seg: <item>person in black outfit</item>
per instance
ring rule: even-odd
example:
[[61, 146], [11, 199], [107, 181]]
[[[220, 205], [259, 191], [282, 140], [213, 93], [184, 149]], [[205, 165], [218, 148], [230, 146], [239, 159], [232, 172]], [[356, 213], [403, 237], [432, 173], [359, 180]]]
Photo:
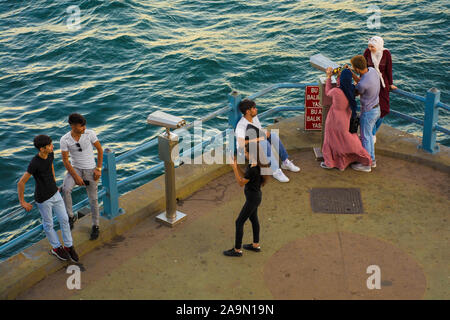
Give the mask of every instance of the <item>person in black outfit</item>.
[[[34, 138], [34, 146], [40, 151], [31, 161], [26, 171], [18, 183], [18, 196], [20, 204], [27, 212], [31, 211], [33, 205], [24, 201], [24, 195], [25, 185], [32, 175], [36, 182], [34, 195], [36, 203], [42, 218], [43, 228], [52, 247], [51, 253], [61, 260], [65, 261], [70, 259], [75, 262], [78, 262], [79, 258], [73, 246], [71, 233], [68, 218], [63, 199], [56, 185], [55, 173], [53, 163], [54, 157], [52, 139], [46, 135], [39, 135]], [[57, 216], [65, 246], [61, 246], [58, 236], [53, 226], [53, 220], [52, 211]]]
[[246, 201], [236, 221], [236, 226], [235, 245], [232, 249], [224, 251], [224, 255], [228, 256], [239, 257], [243, 255], [241, 250], [244, 224], [248, 218], [251, 221], [253, 233], [253, 244], [244, 244], [244, 249], [257, 252], [261, 251], [259, 244], [259, 236], [260, 228], [258, 218], [257, 210], [262, 200], [261, 186], [264, 186], [268, 179], [268, 175], [261, 175], [261, 167], [269, 167], [269, 164], [262, 165], [268, 161], [263, 161], [264, 153], [260, 148], [257, 139], [250, 139], [246, 136], [245, 155], [249, 162], [244, 174], [241, 169], [237, 164], [236, 158], [234, 157], [232, 166], [237, 183], [241, 186], [245, 186], [244, 191]]

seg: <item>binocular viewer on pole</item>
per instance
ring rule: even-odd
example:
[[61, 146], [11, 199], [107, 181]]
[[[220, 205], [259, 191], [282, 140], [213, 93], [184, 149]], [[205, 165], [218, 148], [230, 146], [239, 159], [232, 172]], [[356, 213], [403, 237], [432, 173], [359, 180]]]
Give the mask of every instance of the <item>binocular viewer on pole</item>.
[[155, 111], [148, 116], [147, 123], [166, 128], [166, 131], [158, 136], [158, 150], [159, 158], [164, 161], [165, 171], [165, 187], [166, 207], [166, 211], [160, 214], [156, 218], [157, 221], [165, 225], [172, 227], [179, 222], [186, 218], [186, 214], [180, 212], [176, 210], [176, 199], [175, 176], [175, 172], [174, 163], [172, 157], [173, 154], [178, 154], [178, 145], [179, 139], [177, 135], [169, 130], [179, 128], [186, 124], [185, 120], [179, 117], [174, 116], [161, 111]]
[[334, 71], [339, 69], [340, 67], [339, 65], [331, 60], [327, 57], [321, 54], [316, 54], [310, 57], [310, 64], [315, 68], [324, 72], [326, 72], [327, 67], [331, 67]]
[[185, 125], [186, 121], [183, 119], [179, 117], [168, 114], [162, 111], [155, 111], [148, 116], [147, 121], [149, 124], [162, 127], [165, 127], [166, 129], [167, 134], [170, 135], [170, 130], [168, 129], [176, 129], [181, 127]]

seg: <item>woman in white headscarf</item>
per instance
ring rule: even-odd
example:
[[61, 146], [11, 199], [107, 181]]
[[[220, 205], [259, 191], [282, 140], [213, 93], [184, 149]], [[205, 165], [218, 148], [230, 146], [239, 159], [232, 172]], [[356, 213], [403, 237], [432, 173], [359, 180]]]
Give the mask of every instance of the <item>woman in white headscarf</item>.
[[382, 38], [378, 36], [374, 36], [368, 40], [368, 48], [363, 52], [367, 62], [367, 66], [375, 68], [380, 76], [380, 88], [379, 101], [381, 113], [380, 118], [375, 125], [373, 134], [375, 135], [383, 120], [383, 117], [388, 114], [390, 110], [389, 97], [389, 91], [398, 89], [393, 83], [392, 70], [392, 60], [390, 51], [384, 48], [384, 42]]

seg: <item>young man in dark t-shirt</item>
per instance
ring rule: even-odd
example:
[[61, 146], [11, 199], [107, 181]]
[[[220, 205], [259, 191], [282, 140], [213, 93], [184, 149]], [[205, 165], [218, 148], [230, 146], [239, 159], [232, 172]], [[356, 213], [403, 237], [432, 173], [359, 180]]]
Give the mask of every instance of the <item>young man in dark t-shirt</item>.
[[[34, 146], [40, 151], [30, 162], [26, 172], [22, 177], [18, 183], [18, 196], [21, 206], [28, 212], [32, 209], [32, 205], [24, 200], [24, 195], [25, 185], [32, 175], [36, 182], [34, 198], [42, 218], [43, 228], [52, 247], [51, 253], [63, 261], [70, 259], [75, 262], [78, 262], [78, 256], [73, 246], [71, 233], [67, 214], [63, 200], [57, 188], [53, 161], [54, 157], [52, 140], [49, 136], [43, 135], [39, 135], [34, 138]], [[52, 211], [54, 211], [59, 222], [65, 247], [61, 246], [58, 236], [53, 227], [53, 222]]]

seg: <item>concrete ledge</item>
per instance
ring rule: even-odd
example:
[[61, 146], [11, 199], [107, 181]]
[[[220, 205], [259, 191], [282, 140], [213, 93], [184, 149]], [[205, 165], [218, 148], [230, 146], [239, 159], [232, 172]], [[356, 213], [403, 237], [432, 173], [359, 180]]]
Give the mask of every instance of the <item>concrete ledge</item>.
[[433, 154], [424, 151], [417, 147], [421, 145], [421, 140], [415, 136], [386, 125], [382, 125], [378, 134], [377, 135], [376, 151], [380, 154], [405, 160], [421, 164], [438, 170], [443, 172], [450, 173], [450, 148], [440, 145], [440, 152]]
[[[95, 241], [89, 241], [89, 232], [91, 225], [90, 217], [83, 218], [77, 222], [72, 233], [74, 244], [80, 256], [92, 251], [132, 228], [144, 219], [162, 212], [165, 206], [164, 191], [164, 175], [120, 197], [120, 207], [124, 208], [126, 213], [112, 220], [101, 219], [100, 227], [101, 231], [99, 239]], [[69, 265], [59, 261], [49, 253], [49, 245], [47, 239], [44, 239], [20, 253], [0, 263], [0, 299], [13, 299], [26, 290], [49, 275]], [[381, 154], [414, 162], [428, 166], [444, 172], [450, 173], [450, 148], [443, 146], [438, 154], [432, 155], [417, 148], [421, 139], [383, 124], [377, 137], [376, 152]], [[224, 165], [184, 165], [176, 169], [177, 198], [184, 199], [211, 181], [230, 171], [230, 166]], [[268, 127], [280, 130], [279, 134], [284, 144], [288, 150], [309, 150], [316, 146], [320, 146], [321, 132], [303, 132], [303, 115], [283, 120]]]

